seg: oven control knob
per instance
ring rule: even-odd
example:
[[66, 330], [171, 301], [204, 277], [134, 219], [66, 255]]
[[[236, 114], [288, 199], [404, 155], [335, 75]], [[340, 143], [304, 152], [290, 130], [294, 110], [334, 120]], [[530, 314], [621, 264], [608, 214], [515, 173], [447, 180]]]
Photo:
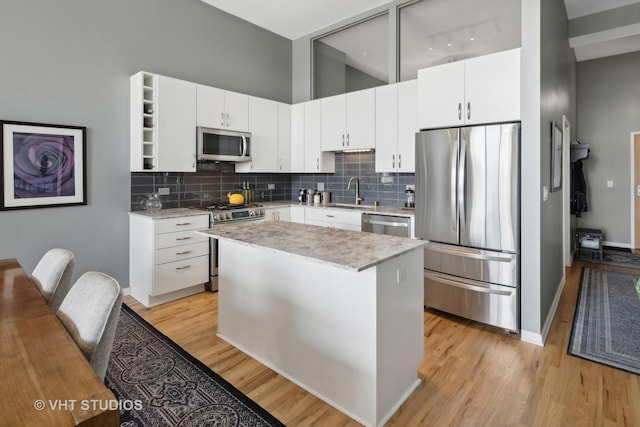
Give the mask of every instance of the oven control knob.
[[213, 215], [213, 219], [214, 223], [216, 220], [217, 222], [219, 218], [218, 215]]
[[228, 219], [226, 220], [231, 219], [232, 215], [231, 217], [231, 213], [228, 212], [225, 214], [225, 218]]
[[256, 215], [254, 210], [249, 210], [249, 212], [248, 212], [250, 217], [254, 217]]

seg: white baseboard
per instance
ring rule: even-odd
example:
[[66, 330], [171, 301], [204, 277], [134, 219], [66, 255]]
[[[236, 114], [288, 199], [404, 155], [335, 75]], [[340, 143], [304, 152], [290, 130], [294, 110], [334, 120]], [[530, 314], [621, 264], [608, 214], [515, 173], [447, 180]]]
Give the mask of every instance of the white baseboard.
[[603, 241], [603, 246], [605, 246], [621, 248], [631, 249], [631, 244], [629, 243], [624, 243], [607, 241]]
[[543, 346], [546, 340], [559, 303], [560, 298], [566, 282], [564, 275], [559, 284], [552, 304], [542, 329], [541, 333], [537, 333], [525, 330], [521, 330], [521, 340], [527, 342], [541, 346]]
[[122, 288], [122, 295], [125, 296], [129, 295], [131, 294], [131, 290], [130, 287], [124, 287], [126, 288]]

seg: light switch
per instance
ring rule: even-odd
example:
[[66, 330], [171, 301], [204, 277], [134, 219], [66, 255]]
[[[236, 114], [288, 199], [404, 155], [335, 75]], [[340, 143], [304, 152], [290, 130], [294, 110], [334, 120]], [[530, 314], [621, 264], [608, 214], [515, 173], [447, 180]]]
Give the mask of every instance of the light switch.
[[547, 201], [548, 199], [549, 192], [548, 190], [548, 186], [543, 186], [543, 201]]
[[609, 188], [613, 188], [614, 186], [614, 181], [612, 180], [608, 180], [607, 183], [607, 187]]
[[318, 183], [317, 184], [317, 190], [320, 191], [324, 191], [324, 183], [320, 182]]
[[640, 197], [640, 185], [638, 185], [637, 188], [637, 196]]

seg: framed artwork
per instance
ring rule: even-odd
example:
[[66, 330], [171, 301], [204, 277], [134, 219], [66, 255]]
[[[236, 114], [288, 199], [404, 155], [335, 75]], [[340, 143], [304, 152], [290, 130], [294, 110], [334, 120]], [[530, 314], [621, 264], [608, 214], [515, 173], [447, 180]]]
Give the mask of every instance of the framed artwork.
[[86, 127], [69, 126], [5, 121], [0, 121], [1, 128], [0, 141], [1, 145], [0, 162], [2, 169], [1, 202], [0, 209], [4, 210], [77, 205], [86, 205]]
[[562, 148], [563, 136], [562, 131], [558, 124], [553, 120], [551, 124], [551, 192], [552, 192], [562, 189]]

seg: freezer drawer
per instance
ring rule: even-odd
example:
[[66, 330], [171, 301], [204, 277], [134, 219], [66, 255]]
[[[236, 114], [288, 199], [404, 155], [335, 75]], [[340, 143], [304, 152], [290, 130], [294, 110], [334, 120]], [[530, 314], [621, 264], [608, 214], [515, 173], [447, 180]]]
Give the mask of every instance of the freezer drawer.
[[433, 308], [465, 318], [514, 331], [519, 331], [519, 303], [518, 288], [495, 285], [464, 279], [457, 277], [425, 270], [424, 275], [424, 306]]
[[506, 286], [519, 287], [519, 276], [518, 255], [514, 254], [490, 251], [429, 242], [425, 247], [424, 262], [424, 268], [426, 269], [462, 277], [482, 282], [488, 282]]

